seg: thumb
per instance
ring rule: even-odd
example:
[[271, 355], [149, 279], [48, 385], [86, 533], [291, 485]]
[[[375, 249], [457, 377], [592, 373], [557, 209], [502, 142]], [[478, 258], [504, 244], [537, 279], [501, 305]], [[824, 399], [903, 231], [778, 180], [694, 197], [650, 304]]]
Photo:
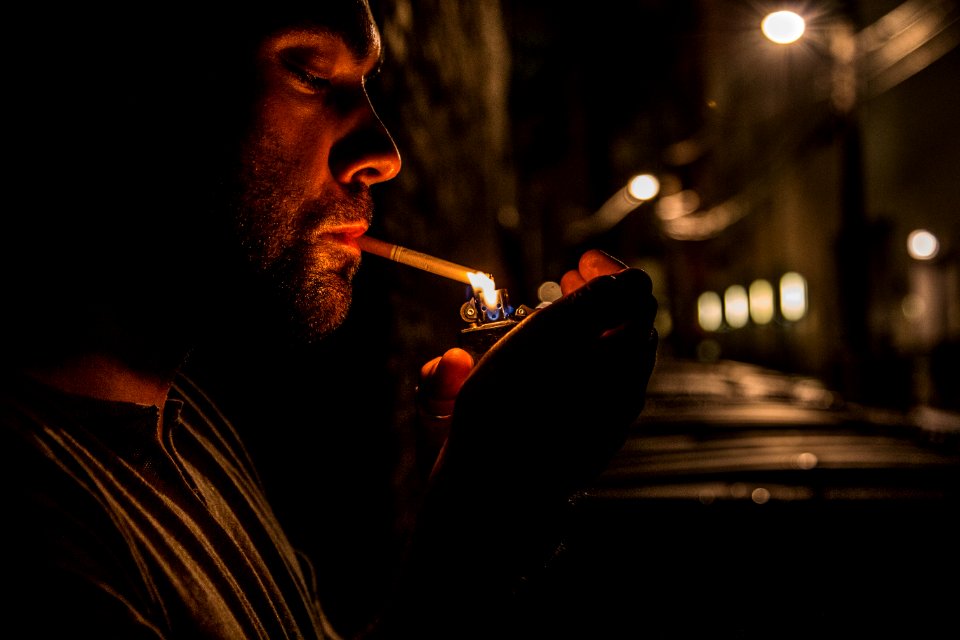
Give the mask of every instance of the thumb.
[[421, 418], [447, 418], [452, 414], [456, 398], [463, 384], [474, 365], [474, 359], [468, 352], [460, 348], [451, 348], [441, 356], [428, 361], [421, 369], [416, 401]]

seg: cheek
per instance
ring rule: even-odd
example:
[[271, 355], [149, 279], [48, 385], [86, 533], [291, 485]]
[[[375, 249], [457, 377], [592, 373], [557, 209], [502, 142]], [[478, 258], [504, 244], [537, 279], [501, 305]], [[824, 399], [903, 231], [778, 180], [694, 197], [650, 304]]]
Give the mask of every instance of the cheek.
[[319, 104], [293, 100], [271, 99], [261, 105], [256, 137], [260, 140], [258, 146], [267, 148], [267, 154], [275, 158], [282, 158], [288, 166], [297, 168], [296, 175], [302, 179], [304, 189], [308, 189], [319, 179], [323, 179], [330, 175], [326, 168], [332, 142], [331, 132], [336, 130], [336, 124]]
[[235, 222], [238, 235], [249, 258], [260, 267], [268, 266], [282, 254], [289, 241], [294, 214], [298, 207], [299, 200], [290, 195], [291, 179], [288, 174], [289, 166], [273, 144], [250, 145], [245, 152], [239, 187]]

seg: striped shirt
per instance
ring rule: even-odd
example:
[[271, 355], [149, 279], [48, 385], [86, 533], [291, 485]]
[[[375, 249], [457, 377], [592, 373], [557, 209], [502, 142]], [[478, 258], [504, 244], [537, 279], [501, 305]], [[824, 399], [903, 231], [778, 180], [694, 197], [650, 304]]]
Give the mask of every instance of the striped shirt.
[[318, 603], [310, 563], [292, 548], [265, 498], [263, 487], [235, 430], [201, 390], [184, 377], [178, 379], [163, 412], [157, 407], [76, 397], [24, 379], [5, 380], [0, 395], [0, 450], [3, 478], [5, 540], [10, 557], [6, 621], [19, 621], [25, 637], [171, 638], [222, 638], [227, 639], [336, 638]]

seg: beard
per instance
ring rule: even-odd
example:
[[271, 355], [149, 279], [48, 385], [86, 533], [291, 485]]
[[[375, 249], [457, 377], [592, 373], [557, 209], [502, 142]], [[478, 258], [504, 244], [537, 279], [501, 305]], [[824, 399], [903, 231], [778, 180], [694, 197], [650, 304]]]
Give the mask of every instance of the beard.
[[267, 266], [263, 272], [286, 312], [291, 327], [301, 339], [312, 343], [330, 334], [345, 321], [352, 303], [352, 282], [359, 266], [359, 260], [348, 252], [330, 247], [312, 247], [308, 245], [298, 244], [287, 249], [279, 260]]
[[256, 163], [247, 163], [247, 168], [241, 172], [241, 186], [235, 212], [235, 229], [248, 268], [252, 270], [255, 281], [284, 316], [284, 322], [297, 339], [313, 344], [330, 334], [345, 321], [352, 303], [352, 282], [360, 263], [359, 255], [336, 240], [321, 233], [326, 227], [361, 222], [369, 223], [372, 216], [372, 201], [368, 189], [362, 185], [351, 191], [337, 190], [337, 195], [308, 199], [297, 185], [303, 182], [296, 167], [277, 152], [264, 151], [261, 147]]

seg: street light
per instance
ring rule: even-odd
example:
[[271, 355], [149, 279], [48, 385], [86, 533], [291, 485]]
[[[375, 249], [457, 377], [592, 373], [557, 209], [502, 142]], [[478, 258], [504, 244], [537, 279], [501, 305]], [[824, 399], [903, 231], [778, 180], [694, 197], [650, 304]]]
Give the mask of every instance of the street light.
[[583, 241], [590, 237], [604, 232], [610, 229], [622, 220], [641, 204], [656, 197], [660, 189], [660, 182], [653, 174], [645, 173], [633, 176], [624, 186], [619, 189], [595, 212], [589, 217], [575, 221], [566, 228], [566, 239], [568, 243], [575, 244]]
[[939, 252], [939, 241], [935, 235], [924, 229], [916, 229], [909, 234], [907, 241], [907, 249], [910, 256], [916, 260], [931, 260], [936, 257]]
[[796, 41], [802, 36], [805, 30], [805, 20], [799, 15], [791, 11], [782, 10], [769, 14], [761, 21], [761, 30], [768, 39], [777, 44], [788, 44]]

